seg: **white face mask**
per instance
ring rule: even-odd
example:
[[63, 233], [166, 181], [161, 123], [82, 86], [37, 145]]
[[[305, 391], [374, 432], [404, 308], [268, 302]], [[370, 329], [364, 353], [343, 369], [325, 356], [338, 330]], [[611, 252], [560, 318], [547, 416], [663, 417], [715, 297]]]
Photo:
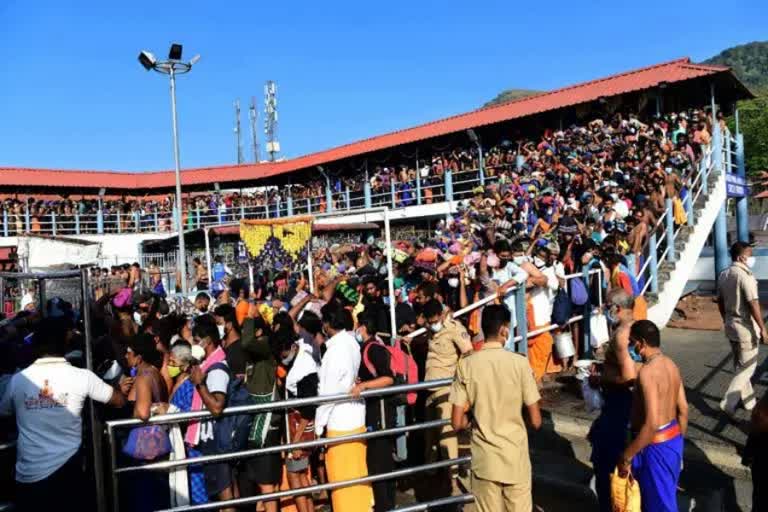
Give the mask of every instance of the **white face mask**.
[[225, 325], [221, 324], [218, 324], [217, 327], [219, 334], [219, 338], [223, 340], [225, 338], [226, 334], [226, 332]]
[[546, 264], [544, 260], [538, 257], [535, 257], [533, 261], [534, 265], [538, 268], [542, 268], [547, 265]]
[[430, 324], [430, 329], [435, 333], [439, 332], [441, 330], [443, 326], [442, 322], [436, 322], [438, 323]]
[[516, 265], [520, 265], [528, 261], [528, 259], [527, 257], [523, 255], [524, 256], [515, 256], [513, 257], [513, 261]]
[[459, 279], [457, 278], [449, 278], [447, 282], [450, 287], [455, 288], [459, 286]]
[[364, 343], [365, 341], [365, 340], [363, 336], [359, 331], [355, 331], [354, 336], [355, 334], [355, 338], [358, 343]]
[[749, 256], [746, 261], [746, 265], [750, 268], [754, 268], [755, 262], [756, 264], [756, 258], [753, 256]]
[[133, 315], [133, 319], [135, 323], [139, 326], [143, 325], [142, 324], [142, 320], [141, 316], [139, 312], [134, 312]]
[[191, 348], [191, 355], [196, 359], [199, 361], [203, 361], [204, 360], [206, 355], [205, 352], [204, 348], [200, 345], [192, 345]]

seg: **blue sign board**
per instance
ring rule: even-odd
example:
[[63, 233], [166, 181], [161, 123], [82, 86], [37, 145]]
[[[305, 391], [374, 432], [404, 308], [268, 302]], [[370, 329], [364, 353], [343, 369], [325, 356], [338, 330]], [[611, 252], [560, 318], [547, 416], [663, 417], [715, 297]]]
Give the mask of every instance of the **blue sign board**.
[[736, 174], [726, 173], [726, 189], [728, 197], [742, 198], [748, 195], [748, 186], [745, 178]]

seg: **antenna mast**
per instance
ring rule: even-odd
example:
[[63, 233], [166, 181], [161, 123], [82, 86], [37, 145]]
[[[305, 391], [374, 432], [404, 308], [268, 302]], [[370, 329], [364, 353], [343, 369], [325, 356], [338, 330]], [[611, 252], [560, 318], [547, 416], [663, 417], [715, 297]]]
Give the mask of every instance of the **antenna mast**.
[[277, 137], [278, 116], [277, 109], [277, 87], [274, 81], [267, 81], [264, 88], [265, 98], [265, 120], [266, 148], [270, 161], [275, 161], [276, 154], [280, 152], [280, 146]]
[[235, 115], [235, 125], [234, 129], [236, 141], [237, 159], [237, 164], [242, 164], [244, 161], [242, 144], [241, 143], [241, 135], [240, 112], [240, 103], [238, 98], [234, 103]]
[[257, 120], [258, 112], [255, 97], [252, 97], [250, 106], [249, 111], [249, 115], [251, 135], [251, 143], [254, 163], [258, 163], [260, 161], [258, 140], [257, 135]]

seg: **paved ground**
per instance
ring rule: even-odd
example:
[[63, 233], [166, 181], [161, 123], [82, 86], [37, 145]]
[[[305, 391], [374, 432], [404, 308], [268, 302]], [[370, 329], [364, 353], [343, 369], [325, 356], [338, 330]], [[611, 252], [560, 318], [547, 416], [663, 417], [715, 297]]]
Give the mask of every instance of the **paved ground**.
[[[749, 415], [741, 409], [738, 414], [739, 422], [733, 423], [719, 412], [719, 402], [733, 375], [732, 357], [722, 332], [697, 330], [665, 329], [662, 334], [662, 349], [678, 363], [683, 376], [690, 405], [689, 424], [685, 456], [686, 467], [681, 476], [681, 502], [694, 498], [700, 503], [714, 499], [725, 501], [726, 510], [750, 511], [751, 483], [747, 469], [740, 465], [740, 453], [745, 443]], [[559, 468], [546, 464], [538, 464], [545, 474], [556, 474], [565, 466], [571, 466], [570, 475], [565, 478], [578, 486], [586, 486], [590, 475], [588, 469], [590, 448], [584, 436], [596, 414], [587, 413], [578, 393], [579, 388], [572, 378], [563, 378], [545, 390], [543, 403], [546, 417], [552, 422], [551, 439], [539, 439], [532, 437], [532, 448], [558, 452], [563, 457]], [[753, 380], [758, 398], [766, 391], [766, 385], [759, 381], [764, 377], [768, 380], [768, 347], [761, 347], [758, 369]]]
[[[662, 350], [676, 361], [682, 373], [690, 406], [689, 429], [688, 439], [732, 446], [742, 448], [746, 440], [746, 424], [749, 417], [746, 411], [740, 410], [737, 417], [742, 421], [735, 425], [719, 412], [718, 405], [733, 375], [732, 358], [728, 344], [721, 332], [678, 329], [665, 329], [662, 333]], [[585, 412], [582, 400], [578, 396], [578, 386], [569, 379], [562, 379], [558, 385], [547, 390], [544, 396], [544, 408], [551, 412], [588, 420], [594, 419], [597, 415]], [[767, 390], [765, 384], [760, 382], [761, 378], [768, 378], [768, 347], [761, 347], [759, 363], [754, 382], [758, 398]]]

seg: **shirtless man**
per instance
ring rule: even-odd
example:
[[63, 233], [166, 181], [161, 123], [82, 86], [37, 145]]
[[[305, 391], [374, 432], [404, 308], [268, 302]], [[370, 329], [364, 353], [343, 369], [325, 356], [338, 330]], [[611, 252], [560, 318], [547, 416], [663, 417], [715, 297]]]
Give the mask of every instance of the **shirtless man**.
[[675, 363], [661, 352], [659, 330], [652, 321], [641, 320], [634, 323], [630, 330], [630, 350], [640, 355], [644, 363], [639, 371], [633, 397], [631, 417], [633, 440], [626, 448], [617, 464], [619, 473], [625, 475], [631, 470], [640, 487], [643, 512], [677, 511], [676, 491], [682, 464], [684, 437], [687, 429], [688, 417], [688, 406], [680, 373]]
[[639, 273], [639, 270], [642, 266], [642, 258], [643, 250], [648, 234], [648, 226], [645, 213], [639, 209], [635, 209], [632, 214], [635, 224], [627, 238], [630, 248], [629, 252], [626, 256], [628, 267], [636, 277]]

